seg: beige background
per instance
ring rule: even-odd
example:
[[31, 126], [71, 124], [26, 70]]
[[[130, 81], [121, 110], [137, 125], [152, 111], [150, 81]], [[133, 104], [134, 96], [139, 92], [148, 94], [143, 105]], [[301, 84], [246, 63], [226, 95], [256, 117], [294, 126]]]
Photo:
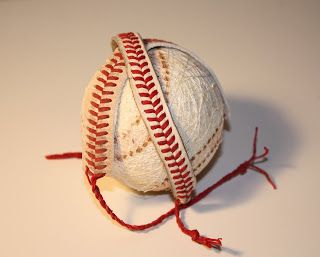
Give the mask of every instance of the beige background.
[[[200, 203], [184, 212], [183, 217], [190, 227], [197, 228], [206, 235], [223, 237], [224, 249], [218, 256], [279, 257], [320, 256], [319, 241], [319, 142], [320, 81], [319, 77], [320, 41], [320, 1], [314, 1], [74, 1], [54, 1], [0, 0], [0, 64], [1, 170], [0, 256], [56, 256], [212, 256], [216, 253], [194, 243], [179, 231], [174, 219], [147, 233], [132, 233], [112, 223], [97, 206], [84, 179], [79, 160], [49, 162], [43, 158], [43, 154], [80, 149], [79, 120], [80, 105], [84, 88], [94, 72], [111, 52], [110, 37], [119, 32], [138, 31], [145, 37], [161, 38], [175, 42], [195, 52], [213, 68], [222, 84], [231, 108], [231, 128], [226, 133], [220, 156], [197, 185], [199, 191], [212, 183], [236, 166], [249, 155], [254, 126], [258, 125], [261, 130], [259, 146], [267, 145], [271, 148], [270, 161], [260, 165], [273, 175], [279, 188], [274, 192], [262, 177], [252, 172], [225, 185]], [[140, 223], [150, 220], [173, 206], [169, 195], [137, 195], [111, 179], [104, 187], [104, 194], [117, 213], [129, 222]]]

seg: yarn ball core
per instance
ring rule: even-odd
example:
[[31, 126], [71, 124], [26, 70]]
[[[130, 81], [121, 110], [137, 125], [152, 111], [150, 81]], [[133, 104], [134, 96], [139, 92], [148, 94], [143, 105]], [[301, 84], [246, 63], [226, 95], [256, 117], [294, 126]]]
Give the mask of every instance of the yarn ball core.
[[[167, 42], [147, 39], [144, 44], [151, 63], [162, 90], [165, 101], [184, 146], [193, 169], [193, 173], [197, 175], [205, 168], [216, 152], [222, 139], [223, 122], [227, 112], [226, 102], [223, 96], [221, 88], [215, 75], [199, 58], [191, 52], [175, 44]], [[164, 164], [161, 159], [139, 110], [130, 85], [130, 81], [128, 77], [115, 83], [121, 88], [114, 113], [113, 137], [114, 137], [112, 169], [102, 171], [122, 182], [133, 189], [144, 192], [153, 191], [170, 190], [170, 184]], [[92, 95], [97, 85], [103, 84], [99, 79], [108, 65], [104, 65], [92, 78], [86, 89], [82, 107], [82, 116], [83, 132], [87, 126], [89, 102], [93, 99]], [[84, 136], [83, 151], [87, 152], [87, 138]], [[114, 53], [119, 53], [118, 47], [113, 45]], [[88, 165], [85, 158], [84, 166]]]

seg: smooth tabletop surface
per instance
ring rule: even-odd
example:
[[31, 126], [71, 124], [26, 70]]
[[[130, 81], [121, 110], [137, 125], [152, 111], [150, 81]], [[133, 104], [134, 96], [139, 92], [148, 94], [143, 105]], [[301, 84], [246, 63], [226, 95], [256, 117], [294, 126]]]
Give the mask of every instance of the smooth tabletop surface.
[[[319, 240], [320, 218], [319, 186], [320, 176], [319, 151], [320, 69], [320, 1], [188, 1], [59, 1], [0, 0], [0, 97], [1, 173], [0, 202], [0, 256], [11, 257], [64, 256], [68, 257], [107, 256], [155, 257], [175, 256], [314, 257], [320, 256]], [[229, 127], [225, 132], [219, 155], [198, 182], [197, 192], [209, 186], [249, 157], [255, 125], [260, 128], [258, 147], [268, 146], [270, 150], [269, 160], [259, 165], [270, 173], [278, 186], [274, 191], [262, 176], [252, 171], [222, 186], [196, 205], [182, 212], [182, 217], [188, 227], [197, 229], [204, 235], [223, 238], [223, 250], [217, 253], [193, 242], [179, 230], [174, 218], [147, 232], [131, 232], [112, 222], [95, 201], [81, 169], [81, 160], [46, 161], [44, 154], [80, 150], [80, 106], [85, 87], [94, 73], [111, 53], [110, 39], [116, 33], [137, 31], [145, 38], [158, 38], [174, 42], [196, 53], [214, 70], [222, 86], [230, 106], [231, 114]], [[139, 194], [130, 190], [115, 180], [107, 179], [102, 186], [103, 194], [116, 213], [129, 223], [146, 223], [174, 206], [169, 194]]]

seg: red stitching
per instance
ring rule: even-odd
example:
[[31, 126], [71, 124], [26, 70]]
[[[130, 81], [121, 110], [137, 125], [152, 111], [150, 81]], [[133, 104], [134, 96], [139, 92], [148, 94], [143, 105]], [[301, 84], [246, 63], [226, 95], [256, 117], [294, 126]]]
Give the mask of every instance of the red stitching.
[[119, 67], [124, 67], [125, 65], [125, 63], [123, 62], [119, 62], [121, 63], [117, 63], [116, 62], [115, 67], [121, 66]]
[[111, 58], [113, 59], [109, 60], [115, 64], [117, 63], [117, 60], [115, 58]]
[[114, 94], [113, 88], [117, 86], [117, 83], [113, 82], [118, 80], [119, 78], [116, 74], [122, 73], [125, 66], [123, 60], [123, 56], [119, 53], [116, 52], [110, 62], [105, 65], [103, 69], [100, 70], [100, 74], [96, 79], [104, 85], [95, 85], [96, 92], [92, 92], [92, 100], [88, 109], [89, 114], [93, 117], [88, 118], [87, 121], [93, 127], [86, 127], [87, 131], [91, 134], [86, 135], [88, 140], [86, 143], [87, 147], [93, 151], [86, 151], [87, 156], [85, 159], [88, 165], [94, 169], [92, 170], [97, 170], [101, 171], [108, 166], [102, 163], [108, 159], [106, 154], [108, 150], [106, 147], [106, 145], [109, 141], [104, 138], [110, 133], [107, 130], [109, 126], [108, 120], [111, 116], [105, 112], [110, 112], [111, 108], [104, 105], [111, 103], [112, 99], [108, 96]]
[[98, 107], [98, 111], [101, 112], [108, 111], [112, 109], [109, 107]]
[[[172, 133], [172, 129], [166, 116], [166, 114], [163, 110], [163, 106], [159, 97], [154, 99], [159, 93], [157, 90], [149, 91], [156, 85], [152, 82], [153, 78], [149, 72], [148, 63], [145, 61], [146, 57], [137, 37], [134, 33], [130, 32], [131, 33], [123, 33], [118, 35], [121, 40], [127, 54], [131, 68], [131, 73], [136, 76], [132, 76], [136, 87], [139, 90], [147, 90], [148, 92], [143, 91], [138, 93], [141, 99], [141, 104], [150, 106], [151, 108], [144, 109], [144, 112], [152, 116], [146, 119], [151, 123], [159, 123], [150, 126], [152, 130], [162, 130], [162, 132], [155, 132], [154, 137], [160, 139], [156, 142], [159, 146], [163, 146], [167, 145], [168, 147], [160, 149], [162, 153], [167, 153], [171, 152], [172, 155], [165, 157], [165, 161], [174, 161], [168, 164], [168, 167], [179, 167], [176, 169], [169, 170], [173, 174], [177, 173], [178, 174], [172, 178], [176, 179], [182, 179], [179, 181], [174, 183], [184, 183], [184, 190], [180, 189], [179, 194], [181, 198], [188, 198], [190, 195], [192, 190], [188, 189], [187, 185], [190, 186], [190, 183], [191, 177], [187, 178], [190, 173], [190, 171], [185, 172], [187, 165], [183, 166], [185, 162], [185, 158], [178, 160], [183, 152], [179, 151], [176, 155], [175, 153], [179, 147], [178, 142], [175, 142], [176, 139], [174, 135], [168, 138]], [[184, 191], [184, 195], [180, 195], [183, 193]]]
[[166, 118], [166, 114], [164, 111], [161, 115], [160, 113], [160, 116], [157, 116], [157, 119], [160, 124], [162, 120]]
[[[117, 52], [113, 54], [115, 55], [114, 56], [118, 57], [120, 60], [123, 60], [123, 57], [121, 53]], [[124, 62], [121, 62], [117, 64], [119, 65], [122, 64], [120, 65], [124, 64]]]
[[156, 115], [158, 115], [162, 110], [163, 112], [163, 106], [162, 105], [158, 107], [155, 111]]
[[160, 103], [160, 98], [156, 99], [152, 104], [154, 108], [155, 107]]

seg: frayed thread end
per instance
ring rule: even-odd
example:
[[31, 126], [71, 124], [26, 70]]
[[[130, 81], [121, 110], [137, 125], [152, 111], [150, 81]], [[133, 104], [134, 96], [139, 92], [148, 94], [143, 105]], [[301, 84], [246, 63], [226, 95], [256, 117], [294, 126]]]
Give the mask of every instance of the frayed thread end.
[[81, 159], [82, 157], [82, 153], [80, 152], [65, 152], [67, 153], [56, 154], [46, 155], [45, 158], [49, 160], [68, 159], [74, 158], [77, 159]]

